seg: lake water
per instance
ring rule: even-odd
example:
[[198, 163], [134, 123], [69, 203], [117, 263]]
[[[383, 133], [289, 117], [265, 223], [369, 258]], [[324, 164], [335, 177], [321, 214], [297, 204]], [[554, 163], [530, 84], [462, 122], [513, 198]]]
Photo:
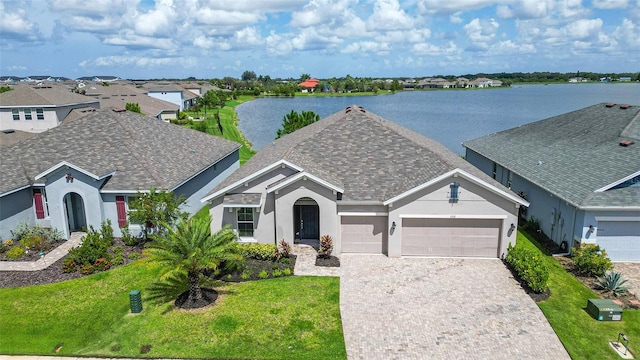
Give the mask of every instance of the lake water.
[[599, 103], [613, 102], [640, 105], [640, 83], [619, 84], [565, 84], [543, 85], [515, 85], [509, 88], [466, 90], [406, 91], [390, 95], [343, 97], [260, 98], [240, 105], [236, 108], [239, 120], [239, 128], [252, 144], [255, 150], [259, 150], [275, 138], [276, 130], [281, 127], [282, 117], [292, 111], [314, 111], [323, 118], [354, 104], [362, 106], [367, 110], [442, 143], [456, 153], [464, 154], [461, 142], [492, 133], [575, 110]]

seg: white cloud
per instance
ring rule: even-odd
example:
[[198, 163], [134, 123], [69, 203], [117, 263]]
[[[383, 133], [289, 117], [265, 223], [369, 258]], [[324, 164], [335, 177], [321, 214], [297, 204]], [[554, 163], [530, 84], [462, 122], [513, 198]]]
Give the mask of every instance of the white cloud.
[[264, 41], [261, 36], [257, 28], [255, 27], [247, 27], [235, 32], [234, 41], [240, 46], [248, 46], [261, 45]]
[[19, 8], [13, 8], [9, 9], [5, 7], [4, 3], [0, 2], [0, 32], [1, 38], [15, 38], [20, 41], [38, 41], [43, 40], [38, 25], [30, 21], [28, 13], [26, 10]]
[[203, 35], [199, 35], [194, 39], [193, 44], [198, 47], [204, 49], [210, 49], [214, 47], [216, 43], [213, 38], [210, 38]]
[[471, 41], [476, 42], [489, 42], [494, 38], [499, 27], [499, 25], [494, 19], [486, 20], [481, 20], [478, 18], [474, 18], [470, 23], [466, 24], [463, 28], [465, 31], [467, 36]]
[[574, 39], [588, 39], [598, 35], [602, 27], [603, 23], [601, 19], [582, 19], [571, 23], [566, 26], [565, 31], [566, 35]]
[[290, 41], [283, 36], [276, 33], [273, 29], [266, 38], [267, 52], [268, 55], [286, 55], [292, 51], [292, 46]]
[[612, 37], [625, 46], [630, 49], [640, 50], [640, 27], [630, 20], [625, 18], [622, 22], [620, 26], [618, 26], [612, 34]]
[[292, 19], [290, 25], [294, 27], [306, 27], [318, 25], [331, 26], [345, 16], [345, 14], [352, 12], [349, 7], [358, 2], [351, 0], [312, 0], [306, 5], [304, 7], [302, 11], [294, 11], [292, 14]]
[[197, 58], [185, 57], [159, 57], [159, 58], [140, 56], [105, 56], [89, 60], [85, 60], [79, 63], [78, 65], [85, 68], [98, 67], [128, 67], [132, 66], [137, 67], [154, 67], [176, 65], [187, 68], [192, 68], [198, 65]]
[[367, 53], [386, 54], [391, 50], [390, 46], [386, 43], [377, 42], [373, 41], [363, 41], [359, 42], [356, 42], [349, 44], [343, 49], [342, 48], [341, 53], [348, 53], [346, 54], [355, 53]]
[[161, 0], [156, 3], [156, 8], [146, 13], [138, 15], [134, 24], [135, 29], [138, 34], [146, 36], [165, 36], [170, 35], [173, 31], [175, 22], [177, 17], [172, 0]]
[[400, 6], [398, 0], [376, 0], [373, 13], [367, 20], [367, 29], [379, 31], [410, 29], [414, 27], [416, 20], [407, 14]]
[[105, 36], [103, 43], [110, 45], [124, 46], [130, 48], [140, 48], [163, 49], [172, 49], [177, 47], [173, 40], [153, 37], [143, 36], [138, 35], [128, 31], [121, 34]]
[[531, 54], [536, 52], [535, 46], [531, 44], [520, 44], [510, 40], [505, 41], [501, 41], [491, 46], [490, 50], [491, 54], [501, 54], [499, 55], [508, 54]]
[[450, 41], [447, 45], [439, 46], [432, 44], [428, 43], [414, 44], [412, 47], [412, 53], [416, 55], [439, 56], [447, 56], [459, 54], [461, 51], [454, 42]]
[[376, 41], [383, 42], [400, 44], [415, 43], [423, 42], [427, 39], [431, 37], [431, 32], [427, 27], [422, 29], [409, 30], [401, 31], [388, 31], [374, 37]]
[[451, 15], [450, 16], [450, 22], [453, 24], [459, 24], [463, 22], [463, 20], [460, 16], [460, 12], [457, 12]]
[[622, 9], [627, 7], [628, 5], [628, 0], [592, 0], [592, 4], [594, 8], [603, 9]]
[[418, 12], [422, 14], [428, 14], [445, 13], [450, 14], [475, 10], [495, 5], [496, 3], [511, 2], [508, 0], [447, 0], [445, 1], [441, 0], [421, 0], [417, 2]]

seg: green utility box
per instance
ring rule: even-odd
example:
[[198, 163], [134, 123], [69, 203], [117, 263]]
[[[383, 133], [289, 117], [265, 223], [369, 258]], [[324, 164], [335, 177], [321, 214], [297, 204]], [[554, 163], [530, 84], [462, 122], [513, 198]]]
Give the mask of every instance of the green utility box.
[[619, 305], [615, 304], [612, 300], [606, 299], [589, 299], [587, 305], [587, 312], [595, 319], [599, 321], [621, 321], [623, 309]]
[[131, 313], [140, 313], [142, 310], [142, 303], [140, 290], [134, 290], [129, 293], [130, 301]]

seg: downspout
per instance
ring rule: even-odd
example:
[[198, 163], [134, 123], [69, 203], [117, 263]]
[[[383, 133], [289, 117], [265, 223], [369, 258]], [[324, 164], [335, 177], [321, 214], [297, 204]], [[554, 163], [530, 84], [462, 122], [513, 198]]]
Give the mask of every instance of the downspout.
[[[570, 254], [571, 254], [575, 239], [575, 226], [577, 215], [577, 207], [573, 207], [574, 211], [572, 223], [572, 231], [571, 246], [567, 249]], [[581, 233], [581, 237], [582, 239], [582, 235]]]

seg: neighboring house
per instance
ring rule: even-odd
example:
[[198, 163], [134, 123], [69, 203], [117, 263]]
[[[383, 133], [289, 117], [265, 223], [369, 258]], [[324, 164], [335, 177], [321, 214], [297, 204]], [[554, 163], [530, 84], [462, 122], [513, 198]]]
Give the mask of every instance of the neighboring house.
[[181, 112], [195, 105], [198, 97], [196, 94], [177, 85], [158, 85], [150, 84], [144, 86], [147, 87], [146, 95], [178, 105]]
[[319, 80], [315, 78], [311, 78], [298, 84], [298, 86], [302, 88], [302, 92], [313, 92], [315, 88], [319, 83]]
[[72, 110], [77, 108], [92, 107], [98, 109], [100, 106], [99, 102], [95, 99], [74, 93], [60, 86], [46, 86], [34, 87], [26, 85], [21, 85], [12, 90], [0, 94], [0, 130], [12, 129], [30, 132], [41, 132], [55, 127], [61, 124]]
[[229, 224], [243, 241], [273, 244], [283, 239], [291, 243], [317, 243], [320, 236], [329, 235], [333, 238], [335, 253], [384, 253], [391, 257], [408, 255], [500, 257], [507, 251], [508, 243], [515, 243], [518, 208], [529, 204], [440, 144], [354, 105], [285, 136], [265, 147], [202, 200], [210, 203], [213, 232]]
[[532, 203], [522, 217], [537, 219], [543, 232], [557, 243], [568, 249], [581, 243], [595, 243], [606, 249], [610, 258], [615, 261], [640, 261], [640, 106], [599, 104], [586, 108], [465, 142], [467, 160], [494, 178], [527, 198]]
[[[183, 210], [193, 214], [202, 208], [201, 198], [239, 167], [239, 144], [131, 112], [105, 109], [89, 112], [52, 129], [16, 143], [2, 147], [2, 160], [0, 164], [0, 238], [10, 238], [10, 231], [21, 223], [35, 224], [58, 229], [68, 237], [70, 232], [92, 226], [97, 229], [103, 220], [111, 220], [116, 237], [121, 235], [120, 227], [128, 223], [127, 214], [129, 201], [135, 198], [138, 191], [144, 192], [152, 188], [172, 191], [177, 195], [184, 195], [187, 200]], [[133, 234], [141, 229], [140, 225], [128, 224]]]
[[619, 79], [619, 81], [627, 82], [631, 81], [631, 77], [627, 76], [621, 76]]
[[91, 84], [83, 88], [86, 96], [92, 97], [100, 101], [100, 105], [104, 108], [111, 107], [124, 109], [127, 103], [138, 103], [143, 114], [155, 117], [160, 120], [169, 120], [178, 118], [179, 106], [175, 104], [149, 96], [143, 91], [132, 85], [120, 84], [110, 84], [108, 87], [101, 84]]

